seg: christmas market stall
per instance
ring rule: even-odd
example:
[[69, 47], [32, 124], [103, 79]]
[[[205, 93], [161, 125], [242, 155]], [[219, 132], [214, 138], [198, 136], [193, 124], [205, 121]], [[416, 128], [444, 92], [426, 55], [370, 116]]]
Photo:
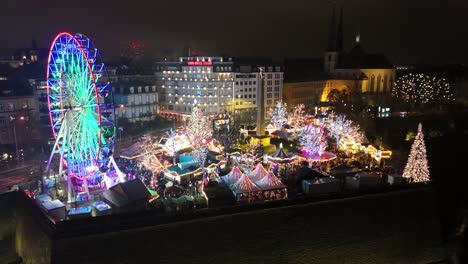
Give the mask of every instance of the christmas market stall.
[[263, 194], [261, 189], [251, 180], [250, 180], [246, 174], [241, 174], [241, 177], [234, 183], [229, 186], [237, 202], [250, 202], [263, 200]]
[[274, 172], [267, 172], [267, 174], [262, 178], [254, 182], [260, 187], [263, 193], [263, 199], [266, 200], [275, 200], [286, 199], [287, 197], [287, 187], [272, 173]]
[[379, 174], [373, 173], [359, 172], [361, 173], [358, 173], [353, 176], [347, 176], [345, 182], [345, 189], [352, 191], [357, 191], [375, 189], [382, 187], [382, 180]]
[[256, 182], [261, 180], [262, 179], [266, 176], [267, 176], [268, 172], [264, 167], [262, 164], [263, 163], [258, 163], [254, 170], [250, 172], [249, 177], [252, 181]]
[[235, 183], [241, 178], [242, 174], [242, 173], [238, 167], [237, 166], [233, 166], [232, 170], [226, 175], [221, 177], [222, 180], [229, 186]]
[[335, 194], [339, 192], [341, 187], [340, 185], [340, 181], [338, 179], [331, 177], [324, 177], [322, 178], [317, 178], [313, 179], [305, 180], [302, 181], [302, 189], [305, 194], [317, 196]]
[[127, 160], [132, 160], [141, 156], [145, 154], [141, 151], [142, 149], [142, 143], [140, 142], [136, 142], [120, 153], [120, 158], [129, 159]]

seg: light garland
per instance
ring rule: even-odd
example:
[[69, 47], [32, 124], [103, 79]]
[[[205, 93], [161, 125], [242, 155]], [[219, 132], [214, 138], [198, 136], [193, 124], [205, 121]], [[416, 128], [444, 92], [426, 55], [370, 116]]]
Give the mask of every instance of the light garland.
[[414, 102], [424, 104], [443, 101], [450, 101], [454, 99], [453, 91], [449, 83], [443, 78], [442, 79], [423, 74], [410, 74], [399, 77], [392, 88], [392, 96], [403, 100], [406, 102]]

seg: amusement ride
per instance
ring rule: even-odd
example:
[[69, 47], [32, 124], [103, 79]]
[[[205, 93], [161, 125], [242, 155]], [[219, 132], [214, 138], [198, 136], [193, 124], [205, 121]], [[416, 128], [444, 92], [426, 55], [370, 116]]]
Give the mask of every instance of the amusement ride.
[[79, 194], [89, 197], [91, 191], [108, 188], [124, 180], [124, 175], [119, 169], [113, 157], [116, 129], [112, 87], [106, 79], [106, 72], [98, 51], [89, 38], [82, 34], [72, 34], [64, 32], [57, 35], [53, 41], [50, 50], [47, 68], [47, 95], [50, 121], [55, 142], [48, 160], [46, 173], [50, 173], [51, 168], [58, 169], [59, 178], [67, 182], [68, 203], [76, 200]]

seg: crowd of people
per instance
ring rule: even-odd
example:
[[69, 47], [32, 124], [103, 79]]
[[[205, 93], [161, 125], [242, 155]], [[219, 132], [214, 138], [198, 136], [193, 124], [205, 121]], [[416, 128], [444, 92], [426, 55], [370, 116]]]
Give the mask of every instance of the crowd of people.
[[146, 186], [150, 186], [153, 174], [154, 173], [147, 169], [141, 164], [133, 160], [124, 159], [120, 158], [121, 159], [116, 159], [117, 164], [120, 170], [124, 173], [125, 173], [126, 180], [133, 180], [139, 178]]

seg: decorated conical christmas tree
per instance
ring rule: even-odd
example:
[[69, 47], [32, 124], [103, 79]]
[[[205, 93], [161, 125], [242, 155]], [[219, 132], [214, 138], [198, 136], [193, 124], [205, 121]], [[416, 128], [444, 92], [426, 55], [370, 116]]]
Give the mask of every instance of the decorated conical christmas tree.
[[409, 178], [413, 182], [426, 182], [430, 180], [429, 171], [428, 161], [427, 160], [426, 149], [424, 141], [424, 136], [422, 132], [422, 127], [421, 122], [418, 126], [418, 132], [416, 136], [409, 155], [408, 161], [406, 165], [403, 173], [403, 177]]

